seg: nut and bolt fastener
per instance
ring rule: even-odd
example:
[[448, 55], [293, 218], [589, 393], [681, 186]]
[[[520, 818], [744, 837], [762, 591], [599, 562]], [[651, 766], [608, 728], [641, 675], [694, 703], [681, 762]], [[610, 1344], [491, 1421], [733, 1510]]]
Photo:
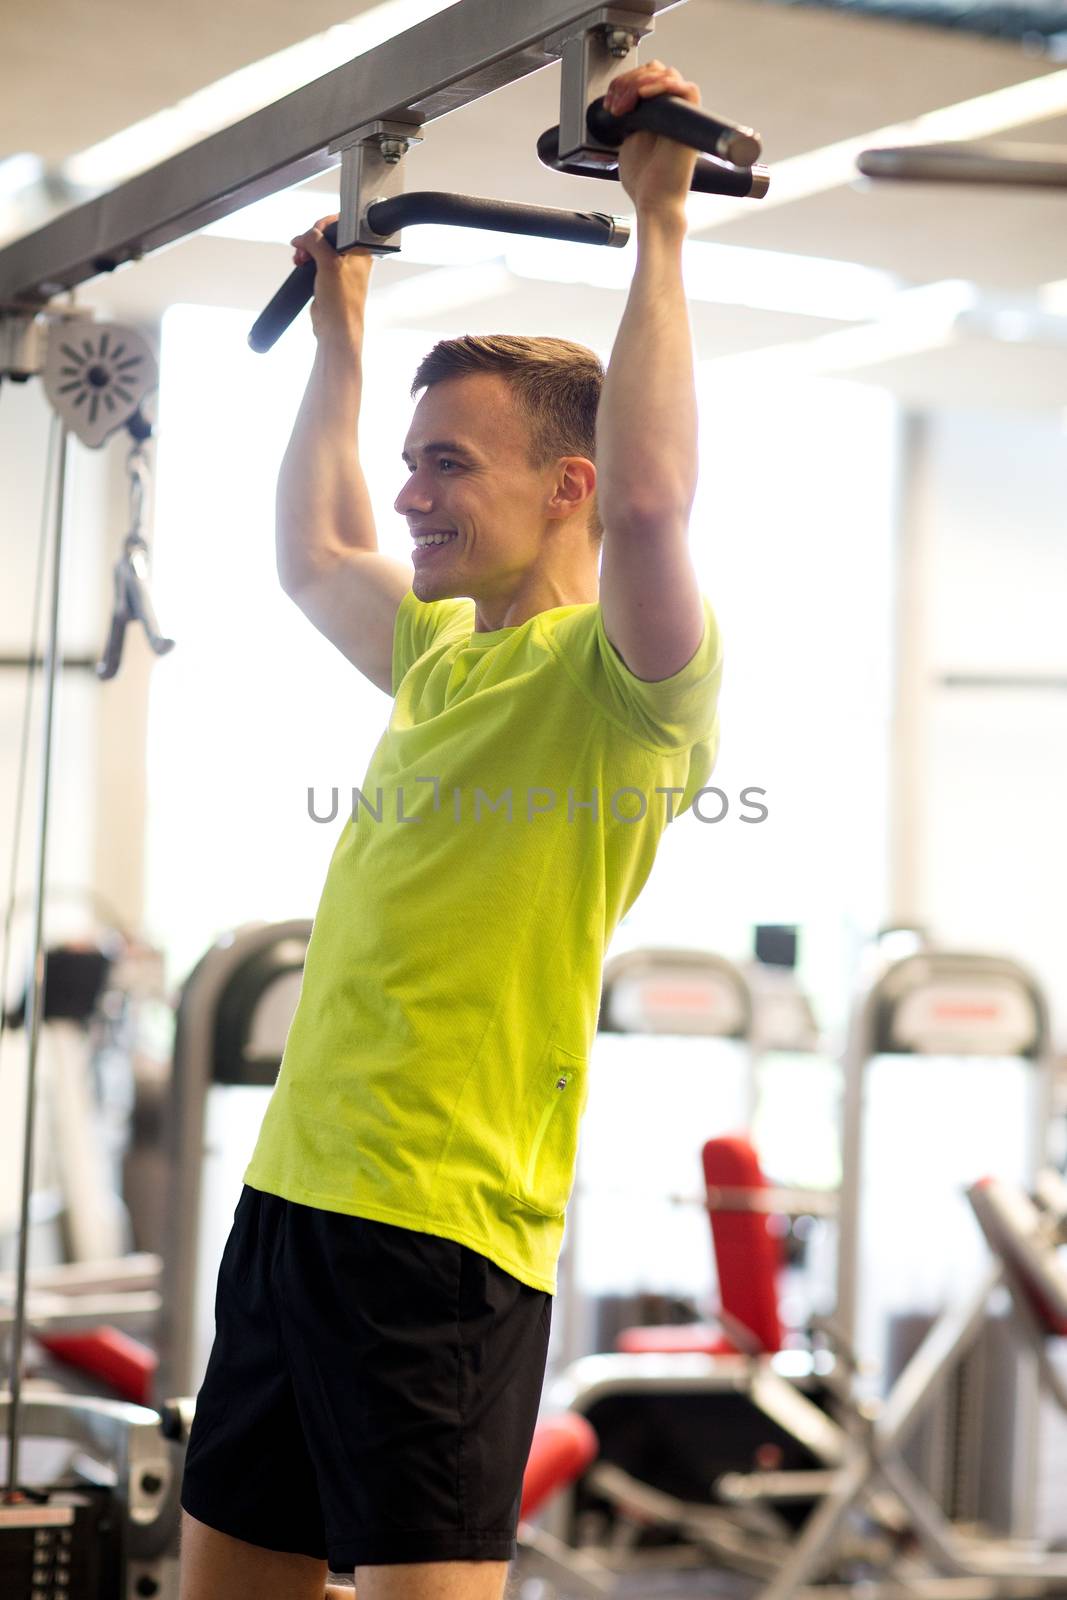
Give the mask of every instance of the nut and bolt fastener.
[[626, 30], [612, 29], [606, 35], [606, 41], [609, 52], [614, 58], [624, 58], [639, 42], [637, 34]]

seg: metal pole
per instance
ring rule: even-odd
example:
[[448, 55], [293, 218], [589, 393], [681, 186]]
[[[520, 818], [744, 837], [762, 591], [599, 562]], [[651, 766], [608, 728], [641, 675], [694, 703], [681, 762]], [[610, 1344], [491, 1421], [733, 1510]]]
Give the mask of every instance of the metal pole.
[[838, 1214], [835, 1322], [850, 1346], [856, 1348], [861, 1258], [860, 1208], [862, 1186], [861, 1169], [863, 1154], [864, 1108], [867, 1073], [872, 1047], [872, 1013], [877, 985], [876, 979], [869, 990], [856, 1001], [850, 1021], [843, 1061], [843, 1094], [841, 1112], [841, 1179]]
[[[1011, 1536], [1035, 1540], [1038, 1531], [1041, 1422], [1043, 1392], [1039, 1360], [1034, 1350], [1019, 1343], [1014, 1415], [1013, 1468], [1011, 1479]], [[1030, 984], [1039, 1021], [1028, 1093], [1030, 1097], [1025, 1182], [1032, 1191], [1038, 1175], [1049, 1159], [1049, 1132], [1054, 1115], [1055, 1065], [1051, 1050], [1050, 1028], [1045, 999], [1035, 983]]]
[[45, 693], [41, 784], [38, 820], [37, 869], [34, 897], [33, 955], [26, 1090], [19, 1244], [16, 1277], [16, 1297], [10, 1361], [10, 1404], [8, 1422], [8, 1482], [2, 1499], [13, 1504], [21, 1498], [18, 1491], [22, 1373], [25, 1337], [30, 1206], [35, 1125], [37, 1061], [44, 997], [45, 962], [43, 935], [55, 690], [58, 669], [62, 542], [64, 514], [68, 432], [64, 425], [60, 433], [55, 512], [51, 607], [45, 662]]
[[942, 145], [896, 147], [865, 150], [857, 159], [858, 170], [867, 177], [937, 182], [1004, 185], [1014, 188], [1040, 188], [1067, 191], [1067, 161], [1060, 145], [992, 144], [959, 142]]

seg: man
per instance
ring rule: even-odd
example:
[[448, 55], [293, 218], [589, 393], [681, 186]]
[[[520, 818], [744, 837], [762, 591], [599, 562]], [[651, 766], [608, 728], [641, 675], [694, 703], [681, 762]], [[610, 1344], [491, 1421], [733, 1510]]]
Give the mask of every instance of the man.
[[[293, 243], [316, 262], [316, 363], [278, 482], [278, 564], [281, 583], [317, 627], [396, 702], [334, 854], [307, 954], [301, 997], [219, 1274], [216, 1341], [198, 1404], [183, 1483], [182, 1600], [322, 1600], [328, 1571], [354, 1571], [358, 1600], [500, 1600], [514, 1546], [522, 1478], [543, 1384], [556, 1265], [571, 1184], [606, 941], [647, 878], [664, 825], [690, 802], [712, 768], [720, 661], [714, 617], [699, 592], [686, 542], [697, 477], [696, 408], [681, 258], [695, 151], [643, 132], [622, 145], [619, 177], [637, 207], [638, 265], [606, 378], [591, 352], [559, 340], [446, 340], [423, 362], [414, 387], [426, 386], [404, 445], [410, 476], [395, 503], [415, 537], [414, 571], [379, 554], [367, 491], [352, 450], [361, 396], [361, 349], [370, 255], [332, 252], [317, 227]], [[641, 96], [670, 93], [700, 104], [697, 87], [654, 60], [614, 79], [608, 108], [625, 115]]]

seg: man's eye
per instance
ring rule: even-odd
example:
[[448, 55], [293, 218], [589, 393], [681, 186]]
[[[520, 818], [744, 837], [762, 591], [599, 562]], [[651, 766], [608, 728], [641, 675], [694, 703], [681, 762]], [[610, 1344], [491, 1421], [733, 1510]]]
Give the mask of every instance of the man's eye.
[[[458, 465], [458, 463], [451, 458], [438, 458], [438, 464], [442, 466], [446, 465]], [[407, 467], [409, 475], [413, 474], [415, 470], [414, 466], [412, 465]]]

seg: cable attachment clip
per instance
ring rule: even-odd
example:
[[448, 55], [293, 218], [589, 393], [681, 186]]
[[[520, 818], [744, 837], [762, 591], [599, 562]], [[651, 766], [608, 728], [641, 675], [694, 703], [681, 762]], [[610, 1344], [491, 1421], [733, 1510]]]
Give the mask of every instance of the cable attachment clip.
[[148, 546], [141, 532], [149, 475], [147, 436], [143, 429], [131, 429], [135, 439], [127, 460], [130, 497], [130, 528], [113, 571], [113, 609], [108, 637], [104, 652], [96, 667], [96, 676], [102, 680], [114, 679], [120, 665], [127, 623], [141, 621], [152, 651], [160, 657], [174, 648], [175, 640], [161, 635], [148, 589]]

